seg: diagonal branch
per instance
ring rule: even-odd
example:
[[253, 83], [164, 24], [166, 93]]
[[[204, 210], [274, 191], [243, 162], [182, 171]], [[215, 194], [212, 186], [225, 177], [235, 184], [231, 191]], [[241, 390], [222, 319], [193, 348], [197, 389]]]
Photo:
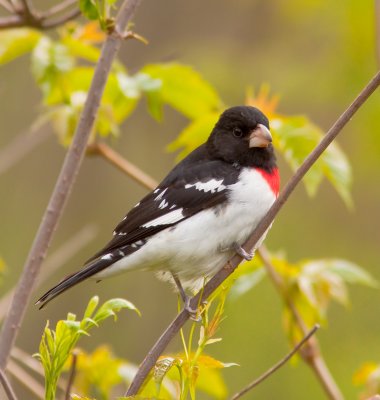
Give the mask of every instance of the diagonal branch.
[[[380, 84], [380, 72], [378, 72], [357, 97], [354, 101], [343, 113], [329, 130], [321, 141], [309, 155], [284, 188], [277, 199], [252, 234], [243, 247], [248, 251], [254, 247], [273, 221], [275, 217], [288, 199], [290, 195], [306, 173], [350, 120], [356, 112], [366, 101], [377, 88]], [[139, 369], [125, 396], [132, 396], [137, 394], [141, 386], [144, 382], [149, 372], [170, 341], [174, 337], [189, 318], [189, 312], [183, 309], [166, 329], [151, 349], [141, 364]], [[207, 299], [224, 281], [237, 267], [242, 260], [239, 255], [235, 255], [227, 263], [206, 285], [203, 290], [202, 298]], [[196, 308], [200, 298], [201, 294], [199, 293], [190, 300], [190, 308]]]
[[[317, 338], [313, 336], [300, 351], [301, 356], [304, 361], [313, 371], [317, 377], [326, 393], [331, 400], [343, 400], [343, 396], [339, 388], [333, 378], [320, 352], [319, 344]], [[286, 305], [303, 335], [307, 335], [308, 331], [308, 328], [293, 302], [284, 289], [284, 286], [281, 278], [270, 261], [270, 256], [268, 251], [264, 245], [261, 245], [258, 251], [259, 255], [263, 262], [268, 274], [274, 285], [281, 295]]]
[[0, 0], [0, 6], [4, 8], [7, 11], [11, 13], [13, 13], [15, 11], [11, 3], [10, 3], [6, 0]]
[[255, 387], [257, 386], [269, 377], [274, 373], [293, 357], [301, 348], [305, 343], [309, 341], [319, 328], [320, 327], [317, 323], [290, 352], [283, 358], [259, 377], [249, 384], [243, 389], [232, 396], [231, 400], [237, 400]]
[[[80, 9], [76, 7], [72, 10], [66, 11], [78, 2], [75, 0], [67, 0], [60, 3], [41, 13], [34, 10], [28, 0], [22, 0], [22, 4], [16, 8], [4, 0], [0, 0], [0, 5], [12, 14], [12, 15], [0, 18], [0, 30], [21, 27], [30, 27], [42, 30], [47, 30], [58, 26], [78, 17], [81, 13]], [[62, 15], [59, 15], [63, 12], [66, 12]]]
[[[11, 349], [13, 346], [23, 319], [26, 307], [29, 302], [32, 290], [51, 241], [72, 189], [77, 176], [86, 150], [87, 144], [95, 119], [110, 69], [117, 52], [121, 45], [121, 40], [114, 34], [110, 34], [104, 44], [99, 61], [97, 65], [88, 95], [71, 145], [67, 153], [59, 176], [27, 259], [7, 316], [0, 332], [0, 369], [4, 369], [7, 363]], [[121, 7], [116, 20], [116, 29], [122, 33], [133, 15], [140, 0], [125, 0]]]
[[141, 184], [145, 187], [149, 189], [154, 189], [158, 183], [151, 177], [135, 165], [130, 162], [124, 158], [105, 143], [96, 142], [88, 147], [89, 154], [96, 154], [101, 156], [113, 165], [126, 174]]
[[17, 398], [11, 385], [4, 371], [0, 369], [0, 381], [9, 400], [17, 400]]

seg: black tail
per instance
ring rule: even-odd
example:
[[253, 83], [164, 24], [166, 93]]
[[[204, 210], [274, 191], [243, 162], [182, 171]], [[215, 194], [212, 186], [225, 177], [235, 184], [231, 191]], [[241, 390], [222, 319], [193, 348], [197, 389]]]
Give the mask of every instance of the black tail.
[[43, 295], [35, 304], [40, 306], [39, 309], [42, 309], [46, 304], [59, 295], [68, 289], [88, 278], [92, 276], [106, 268], [120, 259], [122, 257], [117, 257], [114, 256], [109, 258], [104, 259], [100, 258], [94, 260], [88, 264], [81, 270], [65, 278], [59, 283]]

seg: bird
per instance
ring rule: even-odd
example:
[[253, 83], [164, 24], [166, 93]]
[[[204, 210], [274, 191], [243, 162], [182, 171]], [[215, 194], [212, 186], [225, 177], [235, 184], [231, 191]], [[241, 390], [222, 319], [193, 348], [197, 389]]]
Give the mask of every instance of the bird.
[[[207, 140], [176, 165], [160, 184], [132, 208], [114, 230], [112, 239], [86, 262], [81, 270], [65, 278], [41, 297], [36, 303], [42, 308], [50, 301], [68, 289], [90, 277], [99, 281], [107, 277], [131, 270], [153, 270], [160, 279], [174, 283], [189, 311], [189, 297], [186, 292], [199, 290], [206, 280], [210, 278], [236, 253], [246, 260], [250, 260], [254, 254], [244, 250], [242, 246], [270, 208], [279, 194], [280, 180], [268, 119], [259, 109], [251, 106], [236, 106], [227, 109], [221, 114]], [[269, 227], [254, 248], [259, 247], [268, 232]]]

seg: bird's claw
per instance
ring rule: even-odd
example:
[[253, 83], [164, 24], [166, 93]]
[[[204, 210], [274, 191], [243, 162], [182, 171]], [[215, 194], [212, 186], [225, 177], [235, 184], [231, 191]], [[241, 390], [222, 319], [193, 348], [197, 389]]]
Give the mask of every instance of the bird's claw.
[[196, 322], [200, 322], [202, 319], [198, 314], [198, 310], [191, 307], [190, 302], [191, 298], [187, 296], [184, 303], [184, 308], [189, 314], [190, 315], [190, 319]]
[[247, 261], [251, 261], [253, 257], [253, 254], [249, 253], [242, 247], [239, 244], [235, 242], [233, 245], [233, 247], [234, 251], [244, 259]]

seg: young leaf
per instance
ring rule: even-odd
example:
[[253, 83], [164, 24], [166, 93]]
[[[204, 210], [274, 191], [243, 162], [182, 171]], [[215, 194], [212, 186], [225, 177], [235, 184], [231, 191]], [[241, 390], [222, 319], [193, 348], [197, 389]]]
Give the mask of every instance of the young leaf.
[[5, 64], [33, 50], [33, 49], [39, 40], [41, 38], [42, 34], [36, 30], [32, 29], [24, 28], [17, 28], [19, 29], [5, 30], [0, 33], [0, 65]]
[[168, 147], [168, 151], [174, 151], [178, 149], [182, 149], [181, 153], [179, 154], [179, 158], [183, 158], [189, 153], [201, 144], [205, 142], [218, 119], [219, 115], [219, 112], [212, 112], [204, 115], [190, 122], [190, 123]]
[[55, 400], [57, 384], [59, 378], [71, 352], [81, 336], [85, 335], [89, 335], [89, 330], [103, 320], [119, 311], [123, 308], [127, 308], [136, 310], [132, 303], [122, 299], [112, 299], [103, 304], [95, 315], [93, 320], [90, 318], [95, 311], [98, 299], [95, 295], [90, 301], [86, 309], [84, 318], [80, 321], [76, 319], [76, 315], [69, 313], [66, 320], [61, 320], [57, 322], [55, 331], [50, 329], [47, 322], [40, 344], [39, 353], [36, 355], [42, 363], [45, 373], [45, 400]]
[[187, 117], [191, 119], [196, 119], [206, 114], [216, 111], [220, 111], [222, 107], [222, 103], [217, 93], [212, 86], [195, 71], [191, 67], [175, 63], [170, 63], [166, 64], [151, 64], [144, 67], [141, 71], [155, 79], [159, 79], [162, 83], [162, 99], [167, 103]]
[[95, 20], [99, 18], [100, 14], [96, 3], [95, 0], [79, 0], [79, 7], [81, 11], [85, 17], [91, 20]]

